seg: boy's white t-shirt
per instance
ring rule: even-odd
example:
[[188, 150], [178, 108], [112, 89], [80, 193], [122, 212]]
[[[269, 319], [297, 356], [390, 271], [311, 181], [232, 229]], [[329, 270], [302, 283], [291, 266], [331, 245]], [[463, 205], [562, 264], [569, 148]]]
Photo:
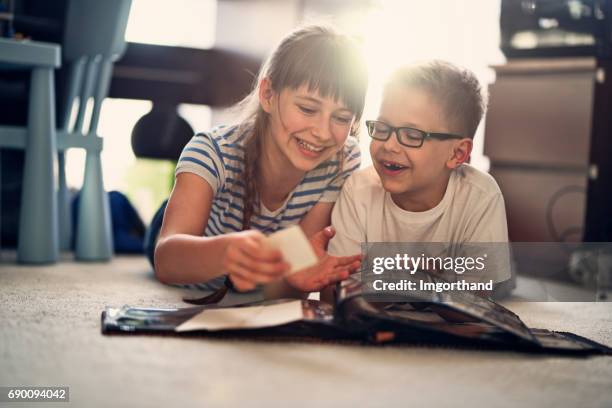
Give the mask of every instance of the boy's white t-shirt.
[[[356, 171], [346, 181], [332, 214], [332, 224], [336, 230], [336, 234], [329, 244], [328, 251], [331, 255], [341, 256], [361, 253], [361, 244], [365, 242], [378, 242], [443, 243], [448, 244], [448, 254], [459, 254], [461, 245], [468, 243], [508, 243], [508, 237], [506, 216], [503, 196], [495, 180], [489, 175], [467, 164], [463, 164], [452, 172], [444, 195], [440, 203], [432, 209], [421, 212], [412, 212], [404, 210], [395, 204], [390, 195], [383, 187], [376, 170], [372, 166]], [[496, 256], [496, 264], [487, 269], [487, 278], [499, 283], [510, 278], [510, 259], [507, 247], [503, 246], [503, 256]], [[462, 278], [466, 280], [480, 280], [480, 277], [466, 275]]]

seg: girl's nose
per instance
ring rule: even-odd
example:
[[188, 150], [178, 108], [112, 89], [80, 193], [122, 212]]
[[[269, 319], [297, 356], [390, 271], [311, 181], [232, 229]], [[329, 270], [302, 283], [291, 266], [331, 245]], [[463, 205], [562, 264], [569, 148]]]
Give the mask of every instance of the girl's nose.
[[323, 114], [322, 116], [315, 124], [312, 129], [312, 133], [315, 138], [322, 142], [326, 142], [332, 139], [331, 124], [331, 118], [325, 118]]

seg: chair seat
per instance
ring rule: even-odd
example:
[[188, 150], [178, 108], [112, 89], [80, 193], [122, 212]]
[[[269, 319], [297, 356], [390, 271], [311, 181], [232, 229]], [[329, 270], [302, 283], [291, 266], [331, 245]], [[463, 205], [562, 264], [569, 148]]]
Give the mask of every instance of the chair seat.
[[60, 52], [60, 46], [56, 44], [23, 40], [16, 40], [0, 38], [0, 69], [20, 68], [24, 68], [39, 66], [44, 66], [57, 68], [61, 65]]
[[[79, 133], [59, 130], [56, 132], [57, 148], [60, 152], [71, 148], [82, 148], [91, 151], [101, 152], [103, 148], [103, 138], [96, 135], [90, 135], [84, 136]], [[0, 126], [0, 146], [15, 149], [25, 149], [27, 142], [27, 128], [16, 126]]]

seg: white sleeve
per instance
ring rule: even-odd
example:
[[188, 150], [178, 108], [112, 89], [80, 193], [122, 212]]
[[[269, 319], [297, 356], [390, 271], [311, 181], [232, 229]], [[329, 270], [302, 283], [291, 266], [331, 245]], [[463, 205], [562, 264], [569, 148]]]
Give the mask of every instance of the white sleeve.
[[467, 232], [466, 237], [466, 242], [508, 242], [508, 236], [507, 221], [504, 201], [501, 192], [492, 195], [489, 199], [483, 201], [477, 208], [474, 215], [474, 220]]
[[361, 244], [365, 239], [365, 227], [359, 216], [356, 197], [353, 190], [355, 175], [352, 175], [344, 184], [342, 190], [333, 210], [331, 222], [336, 231], [334, 238], [331, 241], [328, 248], [328, 253], [337, 256], [344, 256], [353, 255], [361, 253]]
[[465, 276], [471, 280], [492, 280], [495, 282], [501, 282], [511, 278], [511, 266], [510, 247], [508, 241], [508, 231], [504, 200], [502, 194], [498, 191], [485, 200], [477, 207], [475, 211], [464, 241], [473, 251], [477, 247], [476, 243], [483, 243], [482, 250], [487, 252], [486, 271], [486, 276], [473, 277]]

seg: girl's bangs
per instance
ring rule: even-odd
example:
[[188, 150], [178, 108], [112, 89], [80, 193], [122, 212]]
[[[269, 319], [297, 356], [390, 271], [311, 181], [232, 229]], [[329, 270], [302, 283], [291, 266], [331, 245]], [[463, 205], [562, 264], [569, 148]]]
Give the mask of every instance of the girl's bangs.
[[307, 85], [309, 91], [318, 92], [321, 97], [329, 97], [342, 103], [359, 118], [363, 111], [365, 95], [367, 87], [367, 77], [363, 63], [357, 54], [346, 51], [346, 47], [317, 44], [302, 52], [287, 59], [291, 62], [280, 68], [280, 75], [278, 79], [278, 89], [285, 87], [296, 89], [303, 85]]

